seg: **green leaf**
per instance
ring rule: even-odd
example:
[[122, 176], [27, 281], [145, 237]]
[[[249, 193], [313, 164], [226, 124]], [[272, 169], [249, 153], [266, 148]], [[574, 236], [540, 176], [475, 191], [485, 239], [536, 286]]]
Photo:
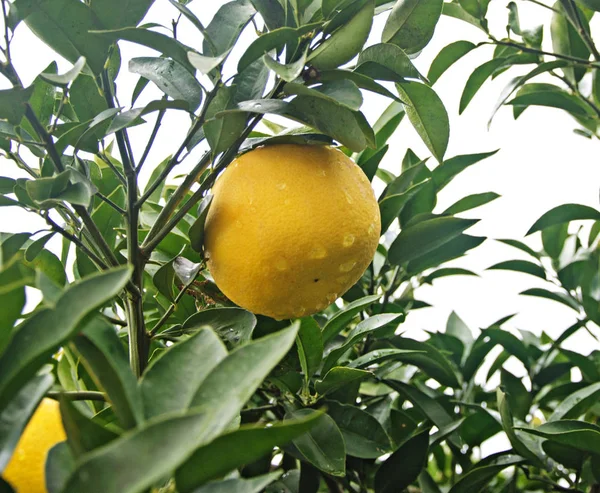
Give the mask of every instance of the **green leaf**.
[[379, 43], [368, 47], [360, 53], [355, 71], [359, 73], [376, 79], [393, 81], [398, 83], [405, 82], [406, 79], [421, 79], [423, 78], [404, 51], [393, 44], [383, 43]]
[[450, 489], [449, 493], [471, 493], [475, 491], [480, 491], [502, 471], [511, 466], [516, 466], [526, 461], [521, 456], [509, 454], [503, 454], [501, 455], [491, 456], [486, 462], [473, 468], [460, 478], [458, 482]]
[[561, 223], [546, 228], [541, 231], [543, 250], [551, 257], [557, 259], [559, 258], [568, 237], [568, 233], [569, 223]]
[[[373, 21], [375, 4], [374, 0], [367, 0], [363, 1], [359, 0], [355, 4], [364, 6], [351, 18], [342, 24], [339, 28], [334, 31], [332, 35], [314, 49], [310, 54], [308, 59], [311, 64], [318, 69], [323, 70], [334, 69], [350, 61], [360, 52], [370, 33]], [[351, 9], [354, 4], [346, 8]], [[341, 10], [339, 14], [345, 14]]]
[[204, 227], [213, 196], [212, 194], [208, 194], [202, 200], [198, 207], [197, 217], [193, 224], [189, 227], [188, 235], [190, 239], [190, 245], [196, 252], [202, 252], [203, 248], [204, 234]]
[[129, 268], [117, 268], [89, 276], [78, 282], [71, 285], [66, 289], [53, 307], [40, 310], [23, 323], [10, 341], [4, 354], [0, 355], [0, 410], [4, 407], [18, 391], [25, 381], [29, 380], [44, 363], [48, 362], [51, 356], [63, 342], [73, 335], [86, 315], [118, 294], [129, 279], [131, 272]]
[[23, 118], [26, 109], [25, 104], [30, 100], [36, 86], [32, 85], [25, 89], [17, 88], [2, 90], [0, 90], [0, 118], [5, 120], [17, 126]]
[[[131, 493], [143, 491], [169, 474], [181, 464], [199, 447], [209, 441], [212, 433], [211, 422], [215, 412], [206, 410], [201, 412], [191, 412], [184, 415], [170, 416], [152, 421], [144, 427], [133, 430], [107, 445], [92, 452], [77, 464], [77, 468], [69, 479], [62, 493], [74, 493], [98, 491], [105, 493]], [[157, 454], [155, 450], [161, 450], [162, 454]]]
[[216, 57], [207, 57], [190, 51], [188, 54], [188, 59], [192, 66], [199, 71], [201, 75], [206, 75], [221, 65], [221, 64], [226, 58], [229, 53], [230, 52], [226, 52]]
[[439, 162], [442, 161], [448, 145], [449, 137], [449, 124], [448, 115], [444, 106], [438, 95], [429, 87], [423, 84], [414, 83], [401, 83], [396, 85], [401, 98], [409, 103], [405, 108], [407, 114], [413, 126], [425, 144]]
[[[229, 1], [221, 6], [207, 27], [203, 43], [203, 53], [208, 56], [216, 56], [222, 54], [232, 48], [241, 32], [255, 14], [253, 6], [248, 1]], [[242, 71], [238, 67], [238, 72]]]
[[26, 248], [25, 255], [25, 261], [31, 262], [37, 257], [44, 248], [45, 244], [53, 237], [55, 233], [51, 232], [39, 238], [33, 242]]
[[135, 26], [143, 19], [154, 0], [102, 0], [100, 1], [92, 1], [92, 9], [104, 27], [114, 29]]
[[281, 3], [277, 0], [251, 0], [253, 5], [259, 14], [260, 14], [269, 30], [272, 31], [285, 25], [285, 13]]
[[337, 366], [338, 367], [331, 368], [325, 375], [322, 380], [317, 381], [315, 385], [315, 389], [320, 396], [324, 396], [330, 394], [351, 383], [359, 381], [372, 376], [370, 372], [353, 368]]
[[472, 73], [468, 79], [462, 94], [459, 106], [459, 114], [462, 114], [475, 95], [488, 78], [497, 70], [504, 65], [508, 63], [506, 58], [495, 58], [477, 67]]
[[403, 320], [403, 314], [389, 314], [381, 314], [372, 316], [362, 321], [353, 328], [348, 335], [344, 343], [330, 352], [323, 363], [322, 373], [327, 373], [350, 348], [369, 334], [377, 335], [380, 331], [387, 331], [391, 324], [399, 325]]
[[500, 195], [494, 192], [489, 192], [485, 193], [482, 193], [470, 195], [459, 200], [448, 208], [441, 214], [445, 215], [454, 215], [486, 204], [500, 197]]
[[582, 421], [568, 420], [563, 420], [545, 423], [534, 429], [530, 428], [519, 428], [521, 431], [551, 440], [556, 443], [568, 446], [578, 450], [591, 453], [596, 455], [600, 454], [600, 428], [596, 425]]
[[140, 382], [140, 388], [143, 399], [146, 418], [150, 418], [171, 412], [184, 410], [188, 408], [196, 392], [200, 385], [214, 368], [227, 356], [227, 351], [218, 336], [211, 330], [207, 328], [201, 328], [198, 332], [187, 339], [169, 348], [163, 356], [153, 362], [145, 372]]
[[516, 418], [525, 421], [526, 417], [529, 413], [532, 402], [532, 395], [527, 391], [520, 378], [518, 378], [511, 373], [504, 369], [501, 369], [501, 386], [506, 395], [509, 407]]
[[337, 335], [355, 318], [358, 313], [372, 304], [381, 297], [378, 295], [371, 295], [354, 301], [339, 311], [329, 319], [323, 328], [322, 334], [323, 336], [323, 343], [326, 344]]
[[301, 95], [289, 102], [268, 99], [262, 100], [247, 101], [237, 104], [240, 111], [264, 114], [271, 113], [287, 117], [310, 126], [332, 137], [353, 151], [358, 152], [364, 149], [370, 142], [374, 141], [374, 136], [369, 126], [370, 133], [366, 135], [362, 124], [361, 113], [352, 111], [341, 105], [319, 97]]
[[60, 409], [63, 426], [67, 435], [67, 441], [70, 449], [77, 459], [87, 453], [107, 444], [119, 436], [108, 428], [103, 426], [89, 417], [84, 415], [74, 403], [66, 398], [61, 398], [60, 405]]
[[14, 323], [19, 319], [26, 302], [25, 289], [25, 285], [29, 282], [21, 270], [18, 262], [14, 262], [0, 271], [0, 303], [3, 308], [0, 311], [0, 357], [7, 345], [11, 337]]
[[453, 178], [463, 171], [468, 167], [496, 154], [498, 150], [490, 152], [456, 156], [446, 160], [432, 171], [433, 180], [438, 192], [451, 182]]
[[339, 69], [330, 70], [322, 71], [320, 75], [320, 81], [324, 82], [340, 80], [350, 80], [360, 88], [374, 93], [379, 94], [394, 100], [397, 102], [401, 102], [396, 95], [391, 92], [386, 88], [372, 79], [371, 77], [362, 74], [358, 72], [353, 72], [349, 70]]
[[140, 75], [150, 80], [156, 84], [160, 90], [170, 97], [176, 100], [182, 100], [188, 103], [190, 111], [195, 111], [199, 106], [202, 100], [202, 89], [200, 85], [193, 75], [177, 61], [163, 58], [145, 57], [133, 58], [129, 61], [129, 71]]
[[524, 85], [512, 100], [506, 104], [513, 105], [516, 119], [528, 106], [541, 106], [562, 109], [568, 112], [577, 118], [593, 118], [593, 115], [588, 108], [575, 96], [565, 91], [554, 85], [542, 83], [532, 83]]
[[509, 239], [498, 239], [497, 241], [508, 245], [518, 249], [522, 251], [539, 260], [539, 254], [532, 249], [527, 245], [517, 240]]
[[[298, 450], [306, 460], [323, 472], [336, 476], [345, 476], [345, 464], [346, 450], [343, 437], [333, 418], [326, 414], [319, 414], [313, 427], [307, 432], [294, 440], [293, 443]], [[287, 414], [285, 420], [294, 419], [301, 419], [319, 412], [310, 409], [300, 409]]]
[[569, 222], [575, 220], [585, 220], [589, 219], [598, 220], [600, 219], [600, 211], [588, 206], [577, 204], [565, 204], [556, 207], [547, 212], [538, 219], [532, 226], [527, 233], [527, 235], [537, 232], [554, 225]]
[[75, 469], [75, 462], [67, 442], [60, 442], [52, 447], [48, 452], [46, 459], [44, 472], [46, 487], [49, 493], [61, 493], [69, 477]]
[[198, 312], [187, 319], [183, 324], [182, 329], [184, 333], [193, 333], [205, 326], [209, 326], [219, 335], [221, 339], [226, 341], [233, 345], [244, 344], [251, 340], [253, 331], [257, 323], [256, 318], [253, 314], [243, 309], [235, 307], [221, 307], [208, 309]]
[[[587, 60], [590, 56], [590, 52], [585, 43], [566, 15], [560, 1], [557, 1], [553, 7], [555, 11], [552, 16], [550, 28], [553, 50], [555, 53]], [[572, 83], [576, 83], [582, 78], [586, 71], [585, 67], [566, 67], [562, 69], [564, 74]], [[589, 27], [581, 11], [576, 7], [578, 10], [578, 15], [584, 24], [589, 33]]]
[[433, 280], [444, 277], [459, 275], [474, 276], [478, 277], [478, 274], [463, 268], [441, 268], [429, 274], [423, 279], [423, 283], [428, 284], [432, 284]]
[[510, 354], [514, 356], [521, 361], [526, 368], [530, 368], [530, 356], [525, 343], [509, 332], [498, 327], [489, 327], [483, 332], [487, 338], [493, 342], [500, 345]]
[[86, 63], [85, 57], [81, 57], [74, 63], [73, 67], [63, 74], [59, 75], [54, 73], [48, 73], [44, 72], [40, 74], [40, 77], [49, 83], [61, 87], [65, 87], [70, 83], [77, 78], [84, 68]]
[[[249, 343], [236, 349], [217, 365], [202, 383], [191, 402], [191, 407], [200, 405], [214, 413], [215, 418], [211, 420], [211, 431], [209, 435], [212, 439], [223, 431], [238, 414], [242, 407], [273, 368], [286, 354], [294, 343], [300, 324], [296, 322], [288, 328]], [[230, 385], [233, 378], [235, 385]]]
[[404, 490], [416, 480], [423, 469], [426, 467], [429, 450], [429, 428], [410, 438], [406, 441], [388, 458], [384, 461], [376, 472], [374, 481], [376, 493], [392, 493]]
[[299, 358], [302, 370], [304, 374], [306, 383], [318, 369], [321, 363], [324, 349], [323, 344], [321, 330], [316, 321], [311, 317], [305, 317], [300, 320], [300, 327], [296, 341]]
[[210, 103], [206, 116], [209, 120], [203, 127], [203, 129], [214, 156], [226, 150], [235, 143], [245, 128], [246, 122], [246, 114], [237, 112], [223, 114], [219, 113], [236, 107], [237, 98], [236, 97], [236, 86], [221, 86], [218, 91], [217, 94]]
[[427, 269], [436, 267], [446, 262], [462, 256], [468, 251], [480, 245], [485, 241], [486, 237], [477, 237], [464, 234], [460, 235], [444, 244], [440, 247], [433, 250], [410, 261], [406, 268], [408, 274], [417, 274], [422, 272]]
[[194, 493], [259, 493], [265, 490], [264, 488], [280, 477], [283, 471], [276, 471], [271, 473], [260, 476], [253, 477], [249, 479], [228, 479], [207, 484], [195, 490]]
[[15, 396], [6, 405], [0, 415], [0, 472], [3, 471], [10, 461], [13, 452], [18, 443], [22, 433], [29, 420], [37, 408], [44, 395], [50, 388], [54, 381], [54, 377], [51, 374], [45, 373], [34, 377], [29, 381], [25, 383]]
[[327, 402], [327, 412], [334, 420], [338, 426], [343, 436], [347, 454], [356, 457], [370, 459], [374, 459], [379, 457], [389, 451], [391, 446], [390, 440], [381, 424], [372, 416], [366, 412], [352, 405], [346, 405], [333, 401]]
[[14, 4], [20, 16], [31, 30], [44, 42], [60, 55], [73, 64], [77, 62], [80, 57], [85, 57], [87, 63], [94, 74], [100, 73], [108, 56], [109, 42], [89, 32], [101, 27], [92, 9], [85, 4], [77, 0], [17, 0]]
[[362, 95], [358, 87], [351, 80], [341, 80], [337, 81], [327, 82], [318, 86], [314, 86], [310, 88], [302, 84], [296, 83], [288, 83], [283, 88], [284, 93], [291, 95], [302, 95], [318, 97], [341, 104], [355, 111], [359, 110], [363, 101]]
[[141, 117], [147, 114], [157, 111], [171, 109], [183, 110], [187, 111], [189, 107], [187, 101], [170, 101], [162, 99], [150, 102], [145, 107], [132, 109], [121, 113], [114, 117], [104, 135], [108, 135], [142, 122]]
[[442, 13], [444, 15], [458, 19], [468, 23], [484, 31], [486, 31], [483, 26], [481, 21], [470, 14], [463, 9], [459, 3], [451, 3], [445, 2], [443, 5], [443, 9]]
[[382, 38], [382, 42], [391, 43], [397, 45], [409, 54], [414, 54], [419, 52], [428, 44], [432, 37], [436, 26], [442, 13], [443, 0], [399, 0], [394, 6], [383, 29]]
[[143, 422], [143, 403], [137, 385], [136, 379], [129, 365], [127, 354], [113, 326], [98, 316], [88, 323], [83, 331], [75, 337], [72, 343], [77, 352], [83, 357], [82, 362], [97, 385], [105, 390], [106, 394], [119, 421], [125, 429], [133, 428]]
[[431, 181], [426, 180], [422, 182], [414, 185], [407, 190], [401, 193], [387, 195], [381, 200], [379, 204], [381, 219], [381, 231], [383, 232], [387, 231], [395, 219], [398, 218], [404, 207], [419, 191], [423, 190], [424, 186]]
[[473, 334], [470, 328], [466, 324], [456, 313], [457, 312], [452, 311], [447, 321], [445, 334], [455, 337], [461, 341], [466, 348], [470, 348], [474, 342]]
[[456, 388], [460, 386], [459, 376], [449, 361], [443, 353], [430, 344], [398, 336], [391, 339], [390, 341], [395, 347], [406, 351], [405, 355], [399, 358], [403, 362], [414, 365], [439, 382], [443, 385]]
[[452, 217], [436, 217], [419, 222], [402, 230], [389, 248], [388, 256], [390, 261], [395, 265], [399, 265], [417, 258], [442, 246], [457, 237], [464, 231], [476, 223], [479, 220], [463, 219]]
[[308, 431], [315, 425], [321, 414], [316, 412], [300, 418], [273, 423], [268, 426], [261, 425], [249, 426], [244, 426], [234, 431], [221, 435], [210, 443], [196, 450], [192, 456], [177, 470], [175, 475], [177, 487], [180, 493], [187, 493], [193, 491], [198, 486], [212, 479], [225, 475], [236, 468], [249, 463], [272, 451], [275, 446], [283, 446]]
[[524, 273], [532, 275], [540, 278], [546, 280], [546, 276], [545, 271], [541, 266], [535, 263], [529, 261], [521, 260], [509, 260], [492, 265], [486, 270], [506, 270]]
[[299, 59], [293, 62], [286, 64], [279, 63], [276, 59], [267, 54], [263, 55], [263, 60], [266, 66], [275, 73], [283, 80], [287, 82], [291, 82], [300, 76], [306, 64], [307, 49], [305, 50]]
[[558, 302], [576, 311], [580, 311], [580, 306], [573, 300], [568, 296], [561, 292], [551, 291], [541, 288], [532, 288], [519, 293], [522, 295], [538, 297]]
[[442, 74], [461, 58], [477, 47], [469, 41], [457, 41], [447, 46], [442, 49], [433, 61], [430, 67], [427, 77], [429, 80], [431, 85], [435, 84]]
[[550, 416], [549, 421], [554, 421], [570, 419], [574, 419], [586, 413], [591, 406], [598, 401], [600, 394], [600, 384], [598, 382], [585, 387], [571, 394], [559, 404], [554, 410], [553, 414]]
[[543, 467], [543, 463], [540, 457], [541, 453], [541, 448], [538, 443], [533, 440], [530, 436], [519, 433], [513, 427], [513, 416], [511, 411], [509, 402], [506, 397], [506, 395], [499, 387], [497, 390], [497, 401], [498, 409], [501, 415], [502, 426], [515, 452], [526, 458], [538, 467]]
[[238, 62], [237, 69], [239, 74], [253, 62], [273, 50], [282, 48], [287, 43], [298, 40], [299, 38], [320, 26], [320, 22], [315, 24], [309, 24], [298, 28], [284, 27], [277, 29], [261, 35], [250, 44]]

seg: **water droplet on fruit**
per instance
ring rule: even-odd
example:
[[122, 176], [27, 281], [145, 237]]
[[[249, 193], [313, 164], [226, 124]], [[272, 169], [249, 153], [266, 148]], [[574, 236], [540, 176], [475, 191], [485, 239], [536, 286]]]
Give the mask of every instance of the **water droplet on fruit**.
[[281, 272], [288, 270], [289, 267], [288, 263], [284, 258], [280, 257], [281, 258], [276, 259], [275, 264], [276, 269]]
[[241, 229], [242, 227], [243, 226], [241, 221], [240, 220], [236, 220], [235, 224], [238, 229]]
[[312, 249], [309, 254], [309, 258], [314, 259], [322, 259], [326, 257], [327, 255], [327, 250], [321, 245], [315, 245]]
[[301, 306], [296, 310], [296, 311], [294, 314], [295, 317], [300, 317], [304, 316], [306, 312], [306, 308]]
[[336, 281], [338, 284], [343, 285], [347, 283], [348, 281], [348, 276], [341, 276], [337, 278]]
[[325, 169], [320, 169], [319, 172], [320, 175], [323, 176], [327, 176], [327, 173]]
[[276, 185], [276, 188], [279, 190], [285, 190], [287, 188], [287, 184], [285, 183], [280, 183]]
[[353, 199], [351, 195], [350, 195], [348, 191], [344, 190], [344, 192], [346, 199], [349, 205], [353, 203]]
[[374, 223], [371, 223], [368, 228], [368, 234], [370, 235], [374, 233], [376, 229], [376, 227]]
[[284, 205], [289, 205], [290, 203], [290, 199], [285, 199], [284, 201]]
[[346, 234], [344, 237], [343, 242], [343, 246], [347, 248], [353, 245], [355, 241], [355, 236], [352, 234]]
[[338, 297], [338, 293], [329, 293], [327, 296], [327, 300], [330, 304], [334, 302]]
[[346, 273], [351, 271], [356, 265], [357, 262], [352, 260], [353, 261], [349, 261], [342, 264], [340, 264], [339, 268], [340, 272]]

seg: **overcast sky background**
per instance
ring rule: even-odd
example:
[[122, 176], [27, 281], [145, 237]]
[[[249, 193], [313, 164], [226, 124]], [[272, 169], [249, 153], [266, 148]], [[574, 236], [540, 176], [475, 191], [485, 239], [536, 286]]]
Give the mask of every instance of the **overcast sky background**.
[[[491, 58], [492, 47], [483, 47], [471, 53], [445, 73], [435, 86], [449, 113], [452, 133], [446, 157], [500, 149], [499, 153], [462, 173], [440, 194], [437, 212], [442, 211], [457, 200], [469, 194], [492, 191], [502, 195], [496, 201], [462, 215], [483, 219], [468, 232], [493, 238], [521, 239], [536, 219], [552, 207], [569, 202], [584, 204], [597, 208], [600, 182], [599, 143], [575, 135], [572, 131], [576, 124], [567, 114], [558, 110], [537, 108], [529, 109], [515, 123], [510, 108], [501, 109], [488, 132], [487, 122], [500, 93], [509, 80], [530, 70], [531, 66], [520, 67], [485, 84], [462, 116], [458, 116], [458, 102], [467, 78], [474, 68]], [[531, 276], [499, 271], [484, 272], [485, 268], [503, 260], [526, 257], [512, 248], [489, 239], [466, 257], [451, 264], [477, 271], [482, 277], [453, 277], [436, 280], [433, 287], [422, 287], [416, 295], [434, 307], [411, 312], [404, 326], [412, 335], [422, 330], [442, 330], [452, 309], [473, 329], [485, 327], [506, 315], [518, 313], [506, 327], [532, 330], [538, 334], [542, 329], [555, 336], [575, 321], [575, 312], [554, 302], [519, 296], [519, 291], [545, 284]], [[60, 58], [33, 36], [25, 25], [18, 26], [12, 49], [15, 65], [25, 84], [30, 83], [51, 61]], [[483, 33], [471, 25], [443, 16], [432, 41], [415, 62], [421, 72], [426, 73], [432, 60], [445, 45], [460, 39], [478, 42], [485, 40]], [[142, 175], [142, 181], [147, 180], [151, 170], [179, 145], [188, 127], [186, 114], [171, 111], [165, 117], [155, 147]], [[391, 148], [384, 161], [384, 167], [398, 174], [403, 154], [410, 146], [421, 158], [430, 155], [406, 119], [391, 140]], [[129, 43], [120, 42], [123, 64], [118, 82], [121, 106], [128, 105], [137, 77], [127, 72], [127, 62], [131, 57], [155, 55], [154, 51]], [[46, 227], [41, 219], [15, 208], [3, 208], [1, 226], [2, 231], [35, 231]], [[519, 1], [521, 22], [524, 29], [548, 22], [551, 12], [526, 1]], [[491, 3], [488, 18], [496, 37], [504, 36], [507, 17], [506, 1], [496, 0]], [[167, 24], [178, 14], [167, 0], [157, 0], [145, 21]], [[195, 0], [187, 6], [206, 24], [223, 1]], [[145, 118], [150, 123], [130, 130], [135, 154], [139, 158], [155, 118], [155, 114]], [[372, 124], [389, 103], [385, 98], [367, 95], [363, 109]], [[189, 46], [201, 48], [201, 38], [187, 20], [182, 19], [178, 31], [180, 39]], [[582, 333], [567, 343], [568, 347], [586, 353], [598, 347], [598, 342]], [[162, 96], [156, 88], [145, 90], [136, 107]], [[369, 44], [379, 42], [385, 15], [377, 18]], [[180, 173], [190, 168], [198, 151], [180, 168]], [[536, 248], [541, 244], [538, 234], [527, 241]], [[247, 46], [253, 35], [251, 26], [243, 35]], [[544, 47], [551, 49], [549, 32], [544, 32]], [[71, 66], [63, 60], [59, 65], [59, 73]], [[592, 29], [600, 33], [598, 18], [592, 22]], [[239, 47], [232, 55], [233, 60], [241, 54]], [[5, 161], [3, 170], [15, 167]], [[21, 176], [11, 170], [11, 176]]]

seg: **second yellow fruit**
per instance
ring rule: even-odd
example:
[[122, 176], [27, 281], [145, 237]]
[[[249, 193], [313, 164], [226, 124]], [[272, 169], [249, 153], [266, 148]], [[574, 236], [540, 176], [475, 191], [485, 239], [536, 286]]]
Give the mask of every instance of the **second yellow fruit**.
[[20, 439], [3, 476], [13, 487], [17, 493], [46, 493], [45, 478], [45, 464], [48, 451], [56, 444], [66, 439], [60, 415], [59, 404], [55, 401], [46, 398], [42, 400], [40, 404], [26, 427]]
[[278, 319], [300, 317], [321, 311], [356, 283], [372, 260], [380, 237], [380, 213], [370, 182], [360, 168], [342, 152], [331, 147], [284, 144], [262, 147], [241, 155], [226, 169], [213, 188], [213, 199], [205, 227], [205, 248], [209, 270], [217, 285], [226, 296], [243, 308]]

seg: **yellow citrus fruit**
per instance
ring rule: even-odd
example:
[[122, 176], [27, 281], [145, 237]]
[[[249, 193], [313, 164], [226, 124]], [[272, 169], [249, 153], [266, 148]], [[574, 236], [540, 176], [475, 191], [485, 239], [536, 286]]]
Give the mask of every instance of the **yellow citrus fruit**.
[[329, 147], [283, 144], [258, 148], [239, 157], [225, 170], [213, 188], [213, 200], [207, 217], [205, 229], [205, 248], [208, 267], [217, 285], [229, 299], [252, 312], [280, 319], [306, 316], [322, 310], [350, 288], [361, 276], [371, 261], [378, 244], [381, 226], [379, 208], [369, 181], [361, 169], [341, 151]]
[[25, 429], [20, 439], [3, 476], [15, 489], [17, 493], [46, 493], [45, 480], [45, 463], [48, 452], [54, 445], [66, 439], [60, 415], [59, 404], [55, 401], [47, 398], [42, 400]]

